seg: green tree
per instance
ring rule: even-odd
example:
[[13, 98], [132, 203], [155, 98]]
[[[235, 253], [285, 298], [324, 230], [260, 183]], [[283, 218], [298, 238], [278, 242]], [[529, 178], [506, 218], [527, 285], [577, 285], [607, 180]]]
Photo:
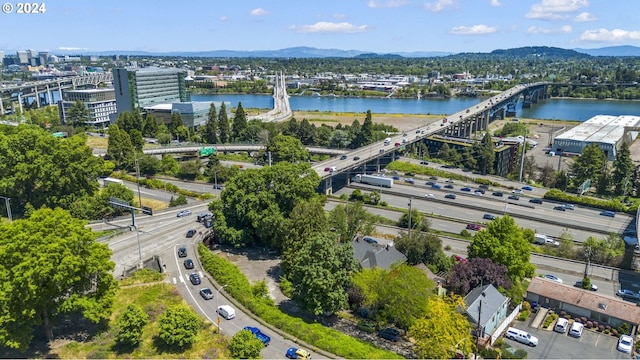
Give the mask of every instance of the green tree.
[[395, 247], [407, 257], [407, 264], [414, 265], [422, 263], [433, 266], [432, 270], [436, 273], [442, 271], [447, 271], [453, 264], [451, 259], [443, 253], [441, 240], [436, 234], [415, 231], [410, 234], [404, 232], [394, 240]]
[[409, 217], [409, 211], [404, 212], [400, 219], [398, 221], [397, 226], [404, 228], [409, 228], [409, 220], [411, 220], [411, 229], [419, 231], [429, 231], [430, 223], [428, 219], [424, 218], [423, 214], [416, 209], [414, 207], [411, 211], [411, 217]]
[[86, 146], [86, 138], [84, 134], [73, 136], [65, 139], [55, 138], [48, 132], [33, 125], [25, 125], [14, 128], [9, 134], [0, 133], [0, 194], [11, 199], [11, 207], [14, 215], [18, 217], [23, 213], [28, 203], [35, 209], [43, 207], [59, 207], [68, 208], [73, 201], [85, 195], [92, 196], [99, 187], [96, 179], [103, 169], [103, 160], [93, 155], [91, 149]]
[[311, 200], [318, 196], [315, 190], [318, 186], [320, 179], [316, 172], [312, 170], [308, 163], [292, 164], [281, 162], [272, 166], [259, 169], [248, 169], [239, 173], [226, 183], [225, 189], [220, 196], [221, 204], [216, 205], [214, 200], [210, 208], [216, 217], [214, 225], [215, 230], [218, 236], [235, 246], [240, 247], [256, 243], [280, 249], [283, 236], [286, 232], [287, 219], [292, 211], [299, 202]]
[[114, 124], [109, 127], [109, 135], [108, 142], [107, 157], [115, 163], [117, 169], [132, 169], [134, 162], [134, 154], [135, 150], [130, 137], [125, 131], [120, 129], [119, 126]]
[[243, 141], [245, 134], [244, 134], [247, 129], [247, 121], [246, 114], [242, 106], [241, 102], [239, 102], [237, 107], [235, 113], [232, 125], [232, 139], [238, 141]]
[[199, 159], [196, 160], [180, 163], [178, 172], [177, 176], [182, 179], [195, 180], [200, 174], [200, 169], [201, 165]]
[[302, 121], [298, 130], [297, 138], [300, 140], [302, 144], [307, 145], [311, 145], [315, 144], [316, 139], [316, 127], [309, 122], [305, 117]]
[[490, 132], [486, 132], [484, 137], [481, 143], [480, 157], [478, 162], [479, 170], [484, 174], [492, 173], [495, 160], [495, 146], [489, 133]]
[[116, 280], [113, 276], [114, 264], [110, 261], [111, 252], [106, 244], [97, 243], [91, 230], [85, 226], [86, 222], [74, 218], [66, 211], [59, 208], [54, 210], [43, 208], [33, 212], [29, 218], [0, 225], [0, 252], [5, 255], [0, 257], [0, 273], [5, 280], [0, 288], [0, 344], [6, 347], [25, 350], [31, 341], [36, 326], [43, 324], [48, 340], [53, 340], [52, 320], [61, 313], [80, 311], [84, 317], [96, 323], [109, 317], [117, 286]]
[[143, 148], [144, 144], [144, 140], [142, 136], [142, 132], [140, 130], [134, 129], [129, 132], [129, 134], [133, 148], [139, 152], [141, 152]]
[[629, 146], [625, 140], [616, 154], [616, 157], [613, 163], [614, 170], [612, 178], [613, 184], [615, 187], [615, 195], [627, 196], [633, 190], [633, 182], [632, 182], [635, 169], [633, 162], [630, 156]]
[[455, 359], [456, 351], [460, 350], [465, 356], [472, 351], [473, 340], [471, 336], [471, 327], [465, 316], [460, 313], [460, 309], [465, 309], [465, 302], [459, 296], [447, 297], [433, 296], [428, 299], [428, 304], [426, 308], [427, 313], [425, 317], [417, 320], [413, 326], [409, 329], [409, 335], [414, 339], [416, 346], [415, 350], [419, 358], [430, 359]]
[[177, 304], [167, 308], [164, 313], [159, 316], [159, 336], [168, 346], [172, 347], [183, 348], [192, 344], [196, 341], [196, 337], [202, 325], [200, 317], [189, 307], [183, 304]]
[[606, 155], [595, 142], [586, 146], [583, 150], [581, 156], [575, 158], [573, 163], [571, 166], [571, 170], [574, 176], [574, 183], [578, 186], [582, 184], [586, 179], [591, 179], [593, 184], [597, 186], [598, 175], [602, 170], [607, 162]]
[[355, 137], [354, 145], [356, 148], [364, 146], [369, 144], [373, 142], [373, 125], [371, 111], [367, 109], [367, 112], [364, 121], [356, 138]]
[[163, 154], [162, 157], [160, 167], [162, 173], [166, 175], [177, 175], [180, 169], [180, 166], [177, 160], [170, 154]]
[[332, 313], [346, 308], [348, 304], [346, 290], [351, 273], [356, 269], [357, 264], [353, 255], [353, 248], [350, 242], [343, 244], [337, 243], [333, 234], [321, 233], [314, 236], [304, 243], [297, 253], [298, 260], [292, 269], [291, 280], [293, 288], [293, 299], [304, 309], [317, 315], [327, 312]]
[[222, 102], [220, 110], [218, 116], [218, 123], [219, 135], [220, 143], [227, 143], [232, 140], [231, 135], [231, 130], [226, 108], [225, 102]]
[[215, 105], [213, 102], [211, 102], [208, 117], [207, 123], [206, 123], [204, 132], [203, 137], [206, 143], [211, 144], [218, 144], [218, 124], [217, 113]]
[[92, 120], [91, 113], [87, 107], [85, 106], [84, 102], [78, 99], [71, 108], [67, 111], [66, 118], [67, 123], [71, 124], [75, 127], [80, 126], [84, 126]]
[[352, 138], [349, 133], [348, 131], [342, 130], [335, 130], [331, 136], [329, 140], [329, 144], [334, 147], [341, 148], [346, 148], [351, 144]]
[[158, 132], [159, 128], [157, 121], [157, 120], [153, 114], [147, 114], [145, 120], [145, 122], [143, 130], [143, 135], [146, 137], [152, 138], [156, 137]]
[[368, 213], [361, 202], [350, 202], [345, 205], [340, 204], [333, 208], [329, 213], [329, 223], [335, 230], [342, 242], [347, 242], [352, 240], [357, 235], [371, 235], [375, 229], [375, 225], [374, 216]]
[[372, 269], [363, 269], [359, 272], [354, 274], [352, 278], [353, 285], [362, 293], [364, 299], [361, 305], [373, 313], [377, 321], [381, 323], [389, 322], [394, 323], [400, 328], [408, 329], [419, 319], [426, 315], [427, 300], [435, 288], [433, 281], [429, 280], [423, 271], [415, 267], [405, 264], [395, 264], [392, 269], [387, 270], [376, 267]]
[[297, 254], [301, 247], [314, 235], [327, 231], [329, 227], [322, 200], [317, 197], [309, 201], [302, 201], [295, 206], [287, 220], [288, 224], [287, 226], [288, 230], [285, 234], [282, 243], [282, 255], [280, 265], [283, 273], [287, 277], [297, 261]]
[[522, 230], [518, 227], [513, 218], [506, 215], [503, 217], [499, 217], [489, 223], [486, 228], [476, 233], [472, 242], [468, 247], [468, 254], [469, 258], [479, 257], [491, 259], [494, 263], [506, 265], [508, 271], [509, 277], [514, 283], [519, 282], [524, 278], [533, 276], [535, 267], [530, 262], [530, 246], [528, 241], [524, 238]]
[[248, 330], [241, 330], [232, 336], [231, 340], [229, 342], [229, 350], [232, 357], [236, 359], [255, 359], [260, 358], [260, 353], [264, 346], [262, 342], [252, 333]]
[[135, 304], [130, 304], [122, 315], [117, 319], [116, 326], [118, 330], [117, 341], [122, 344], [128, 346], [136, 346], [139, 344], [142, 334], [144, 326], [148, 323], [149, 317], [139, 305]]
[[140, 172], [141, 174], [146, 175], [152, 176], [159, 172], [161, 168], [161, 161], [155, 156], [146, 154], [141, 156], [138, 161]]
[[174, 136], [176, 136], [178, 128], [185, 125], [184, 124], [181, 114], [178, 112], [173, 112], [171, 115], [171, 121], [168, 127], [170, 133]]
[[273, 163], [284, 161], [294, 163], [307, 161], [309, 158], [309, 152], [302, 144], [298, 138], [282, 135], [278, 135], [270, 140], [266, 147], [264, 156], [267, 157], [269, 152], [271, 153], [271, 158]]

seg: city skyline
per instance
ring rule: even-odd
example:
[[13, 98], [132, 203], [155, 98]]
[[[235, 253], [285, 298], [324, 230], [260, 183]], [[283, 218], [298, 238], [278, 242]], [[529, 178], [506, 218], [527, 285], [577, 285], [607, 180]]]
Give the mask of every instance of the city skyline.
[[303, 46], [325, 49], [356, 50], [380, 53], [409, 52], [489, 52], [493, 50], [529, 46], [551, 46], [569, 49], [578, 48], [588, 49], [620, 45], [640, 46], [640, 27], [634, 20], [640, 3], [621, 0], [596, 1], [580, 0], [349, 0], [270, 1], [256, 0], [218, 3], [214, 1], [194, 0], [188, 4], [170, 0], [127, 2], [119, 0], [84, 2], [77, 0], [54, 0], [44, 2], [46, 11], [42, 14], [18, 14], [16, 7], [7, 12], [4, 6], [0, 28], [6, 36], [0, 41], [0, 49], [8, 55], [17, 50], [33, 49], [39, 51], [89, 53], [93, 51], [187, 52], [219, 50], [274, 50]]

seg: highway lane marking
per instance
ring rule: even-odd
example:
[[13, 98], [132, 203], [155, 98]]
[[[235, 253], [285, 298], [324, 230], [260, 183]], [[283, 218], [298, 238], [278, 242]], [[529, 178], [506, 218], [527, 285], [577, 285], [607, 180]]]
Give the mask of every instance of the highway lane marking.
[[[217, 327], [218, 327], [218, 325], [216, 321], [215, 321], [211, 318], [209, 316], [200, 305], [200, 304], [193, 294], [190, 286], [186, 286], [186, 289], [192, 299], [197, 307], [201, 312], [207, 319], [207, 320], [213, 324]], [[181, 281], [183, 281], [182, 269], [179, 265], [179, 261], [177, 253], [177, 246], [179, 245], [174, 245], [174, 259], [176, 263], [177, 265], [178, 263], [178, 273], [179, 271]], [[201, 279], [205, 279], [202, 277], [201, 275]], [[203, 285], [205, 284], [200, 284]]]
[[179, 276], [179, 279], [181, 283], [185, 283], [185, 281], [181, 273]]
[[172, 281], [175, 286], [177, 284], [177, 280], [176, 277], [174, 277], [173, 276]]

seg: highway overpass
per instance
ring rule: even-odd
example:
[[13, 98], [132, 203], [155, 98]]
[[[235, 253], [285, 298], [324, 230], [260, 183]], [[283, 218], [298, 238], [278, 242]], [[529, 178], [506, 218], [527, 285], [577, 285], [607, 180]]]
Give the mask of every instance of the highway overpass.
[[[213, 144], [205, 144], [201, 145], [179, 146], [164, 146], [160, 148], [142, 150], [144, 154], [155, 155], [170, 153], [198, 153], [204, 147], [214, 147], [217, 152], [226, 152], [245, 151], [249, 152], [262, 150], [266, 146], [258, 144], [223, 144], [219, 145]], [[344, 154], [348, 151], [344, 149], [337, 149], [318, 147], [306, 147], [310, 154], [336, 155], [340, 155]]]
[[[478, 104], [452, 114], [430, 124], [413, 129], [402, 134], [390, 135], [390, 144], [386, 145], [384, 140], [347, 152], [339, 158], [334, 158], [314, 164], [313, 168], [323, 180], [320, 187], [320, 192], [331, 193], [334, 185], [344, 186], [348, 184], [351, 173], [365, 173], [367, 164], [372, 165], [378, 171], [385, 165], [392, 161], [396, 155], [397, 150], [402, 150], [407, 145], [421, 141], [432, 135], [437, 134], [460, 138], [470, 138], [473, 133], [486, 130], [493, 120], [507, 116], [514, 116], [517, 103], [522, 97], [524, 106], [529, 106], [546, 97], [546, 81], [541, 83], [523, 84], [517, 86], [482, 101]], [[336, 168], [331, 172], [324, 170], [328, 168]]]

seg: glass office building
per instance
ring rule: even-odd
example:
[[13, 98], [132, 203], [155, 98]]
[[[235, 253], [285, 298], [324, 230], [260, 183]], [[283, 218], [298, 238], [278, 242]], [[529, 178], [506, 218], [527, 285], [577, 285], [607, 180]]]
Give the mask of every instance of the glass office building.
[[190, 101], [190, 94], [188, 93], [185, 78], [188, 76], [186, 70], [174, 68], [142, 68], [138, 69], [122, 68], [118, 68], [114, 70], [114, 84], [116, 96], [118, 114], [136, 109], [142, 110], [147, 107], [162, 103], [182, 102], [186, 102]]

